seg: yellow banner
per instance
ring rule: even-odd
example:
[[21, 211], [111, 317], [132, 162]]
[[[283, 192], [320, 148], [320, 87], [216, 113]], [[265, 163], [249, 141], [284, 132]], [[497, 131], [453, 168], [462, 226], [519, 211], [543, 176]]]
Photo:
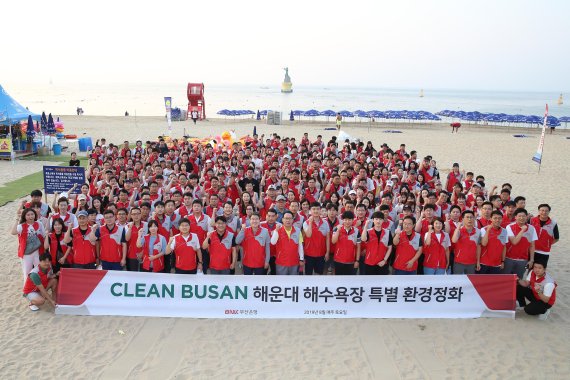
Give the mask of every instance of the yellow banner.
[[5, 139], [0, 139], [0, 153], [11, 153], [12, 151], [12, 141], [13, 140], [4, 138]]

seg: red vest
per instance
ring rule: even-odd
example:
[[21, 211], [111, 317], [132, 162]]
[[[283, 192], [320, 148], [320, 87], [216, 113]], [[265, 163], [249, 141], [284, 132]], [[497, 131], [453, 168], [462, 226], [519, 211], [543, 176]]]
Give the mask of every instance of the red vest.
[[407, 268], [407, 263], [415, 256], [420, 246], [420, 235], [413, 230], [410, 239], [403, 230], [400, 234], [400, 239], [399, 243], [396, 247], [396, 253], [395, 260], [393, 266], [394, 269], [402, 270], [407, 271], [413, 271], [417, 270], [418, 264], [417, 259], [411, 268]]
[[340, 228], [340, 232], [338, 240], [336, 244], [336, 249], [334, 257], [334, 261], [341, 263], [354, 263], [356, 259], [357, 245], [358, 233], [358, 229], [351, 227], [348, 233], [342, 225], [337, 228]]
[[364, 264], [372, 266], [378, 265], [380, 262], [384, 260], [388, 248], [389, 238], [390, 234], [388, 230], [384, 229], [381, 230], [380, 238], [379, 239], [374, 228], [372, 228], [367, 231], [368, 240], [367, 243], [367, 249]]
[[[62, 257], [66, 252], [68, 247], [63, 241], [65, 234], [62, 232], [59, 238], [56, 237], [55, 232], [51, 232], [49, 236], [49, 241], [50, 245], [49, 249], [52, 260], [52, 265], [56, 266], [57, 258], [57, 249], [58, 243], [57, 245], [58, 240], [60, 241], [61, 250], [62, 252]], [[66, 259], [66, 264], [73, 264], [73, 254], [71, 253]]]
[[424, 267], [435, 269], [443, 269], [447, 268], [447, 263], [445, 250], [447, 250], [443, 244], [447, 234], [441, 230], [440, 234], [440, 238], [438, 239], [435, 232], [432, 232], [430, 238], [430, 245], [423, 245], [423, 253], [425, 258], [423, 263]]
[[127, 244], [127, 258], [132, 259], [138, 259], [137, 254], [142, 253], [142, 248], [137, 247], [137, 241], [139, 238], [139, 231], [141, 230], [146, 233], [148, 232], [147, 226], [147, 222], [141, 221], [139, 227], [135, 226], [134, 223], [131, 227], [131, 236]]
[[304, 252], [306, 256], [315, 257], [323, 257], [326, 253], [326, 237], [329, 231], [327, 222], [320, 219], [317, 222], [313, 221], [310, 226], [312, 233], [311, 237], [304, 236]]
[[284, 226], [282, 226], [277, 230], [279, 237], [276, 246], [276, 264], [282, 266], [296, 266], [300, 264], [299, 249], [300, 231], [296, 230], [294, 226], [291, 227], [290, 237], [287, 233]]
[[[150, 243], [150, 235], [144, 236], [143, 255], [142, 268], [148, 271], [150, 270], [150, 264], [151, 262], [149, 258], [151, 250]], [[161, 272], [164, 268], [164, 255], [152, 261], [153, 268], [152, 269], [153, 272]], [[157, 235], [152, 248], [152, 256], [159, 254], [161, 252], [162, 246], [160, 236], [162, 235]]]
[[[281, 225], [276, 222], [273, 226], [269, 226], [269, 224], [265, 221], [260, 223], [260, 226], [268, 230], [268, 231], [270, 238], [272, 234], [275, 229]], [[271, 244], [270, 245], [270, 257], [275, 257], [276, 255], [276, 246]]]
[[114, 229], [110, 232], [105, 224], [99, 228], [100, 236], [100, 260], [110, 262], [120, 262], [122, 259], [122, 245], [121, 240], [124, 229], [115, 224]]
[[175, 244], [175, 248], [173, 252], [175, 255], [175, 261], [176, 259], [175, 268], [188, 271], [197, 269], [197, 253], [195, 249], [190, 244], [192, 237], [192, 233], [190, 233], [188, 237], [188, 241], [180, 234], [176, 235], [174, 239]]
[[487, 245], [481, 247], [481, 256], [480, 263], [487, 266], [491, 266], [496, 267], [501, 265], [502, 261], [502, 253], [506, 243], [500, 240], [503, 235], [503, 239], [509, 241], [506, 238], [507, 234], [506, 230], [502, 227], [498, 229], [492, 227], [485, 232], [489, 234], [488, 241]]
[[80, 231], [80, 227], [72, 229], [72, 244], [74, 263], [79, 264], [91, 264], [96, 262], [96, 246], [90, 243], [89, 236], [90, 231], [89, 227], [84, 237]]
[[263, 268], [265, 264], [265, 259], [266, 253], [265, 246], [262, 242], [262, 237], [269, 238], [267, 230], [260, 227], [255, 235], [251, 226], [244, 229], [244, 238], [241, 244], [243, 251], [243, 265], [252, 268]]
[[474, 227], [473, 228], [471, 233], [468, 233], [465, 227], [461, 227], [459, 239], [455, 245], [455, 262], [466, 265], [471, 265], [476, 264], [476, 253], [480, 235], [479, 231]]
[[535, 251], [537, 251], [545, 253], [549, 253], [552, 245], [554, 241], [554, 229], [556, 225], [556, 222], [549, 218], [542, 227], [539, 217], [533, 217], [531, 220], [531, 225], [534, 226], [538, 236], [538, 240], [535, 241]]
[[[506, 257], [516, 260], [528, 260], [531, 243], [528, 239], [530, 229], [533, 228], [530, 224], [527, 230], [522, 236], [519, 242], [515, 246], [509, 242], [507, 245], [507, 250]], [[515, 236], [521, 231], [521, 228], [516, 222], [509, 225], [512, 231]]]
[[[25, 222], [20, 226], [22, 227], [22, 231], [18, 238], [19, 242], [18, 253], [18, 257], [21, 258], [25, 255], [24, 254], [26, 247], [28, 231], [29, 225]], [[40, 226], [39, 222], [35, 221], [32, 225], [35, 231], [39, 230]], [[39, 240], [42, 244], [40, 247], [40, 253], [44, 252], [43, 251], [42, 246], [43, 248], [43, 243], [44, 239], [42, 236], [38, 235]]]
[[535, 274], [533, 270], [531, 273], [530, 286], [531, 289], [535, 297], [535, 298], [540, 299], [537, 291], [535, 288], [535, 284], [541, 284], [543, 287], [545, 283], [554, 283], [554, 289], [552, 293], [548, 302], [549, 305], [554, 305], [556, 298], [556, 289], [557, 285], [555, 281], [551, 278], [551, 276], [547, 273], [539, 279], [537, 279]]
[[210, 268], [217, 270], [225, 270], [229, 269], [232, 261], [232, 243], [234, 234], [226, 230], [221, 240], [216, 231], [210, 235], [209, 254], [210, 252]]
[[195, 233], [199, 240], [201, 245], [204, 241], [208, 233], [209, 225], [208, 221], [203, 213], [198, 219], [192, 214], [187, 217], [190, 221], [190, 232]]
[[[45, 289], [47, 286], [49, 281], [49, 277], [48, 276], [52, 269], [48, 270], [48, 273], [44, 273], [37, 265], [30, 273], [36, 273], [39, 275], [41, 282], [42, 285]], [[37, 292], [39, 291], [37, 287], [28, 275], [25, 282], [23, 290], [23, 294], [27, 295], [28, 294], [33, 292]]]

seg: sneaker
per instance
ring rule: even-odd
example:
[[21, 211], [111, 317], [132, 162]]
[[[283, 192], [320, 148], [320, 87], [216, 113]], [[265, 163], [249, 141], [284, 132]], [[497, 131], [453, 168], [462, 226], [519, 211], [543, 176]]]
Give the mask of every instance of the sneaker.
[[29, 307], [31, 311], [38, 311], [39, 309], [39, 307], [35, 305], [31, 304], [30, 303]]
[[539, 315], [538, 318], [538, 319], [543, 321], [547, 320], [550, 313], [551, 313], [551, 309], [549, 309], [544, 313]]

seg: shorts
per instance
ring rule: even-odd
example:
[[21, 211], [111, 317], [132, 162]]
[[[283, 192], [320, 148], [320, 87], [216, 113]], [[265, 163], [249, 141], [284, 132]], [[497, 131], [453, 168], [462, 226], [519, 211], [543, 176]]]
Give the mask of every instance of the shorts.
[[43, 296], [38, 292], [32, 292], [23, 295], [30, 301], [39, 300], [43, 300]]

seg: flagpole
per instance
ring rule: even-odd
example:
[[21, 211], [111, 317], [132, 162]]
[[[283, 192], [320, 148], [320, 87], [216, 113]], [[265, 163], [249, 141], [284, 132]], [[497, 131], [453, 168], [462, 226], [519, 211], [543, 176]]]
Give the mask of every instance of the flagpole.
[[539, 164], [538, 173], [539, 175], [540, 171], [541, 165], [542, 160], [544, 143], [546, 127], [547, 123], [548, 111], [548, 104], [546, 104], [545, 108], [545, 112], [544, 116], [543, 125], [541, 136], [539, 144], [537, 151], [533, 157], [532, 160], [538, 163]]

